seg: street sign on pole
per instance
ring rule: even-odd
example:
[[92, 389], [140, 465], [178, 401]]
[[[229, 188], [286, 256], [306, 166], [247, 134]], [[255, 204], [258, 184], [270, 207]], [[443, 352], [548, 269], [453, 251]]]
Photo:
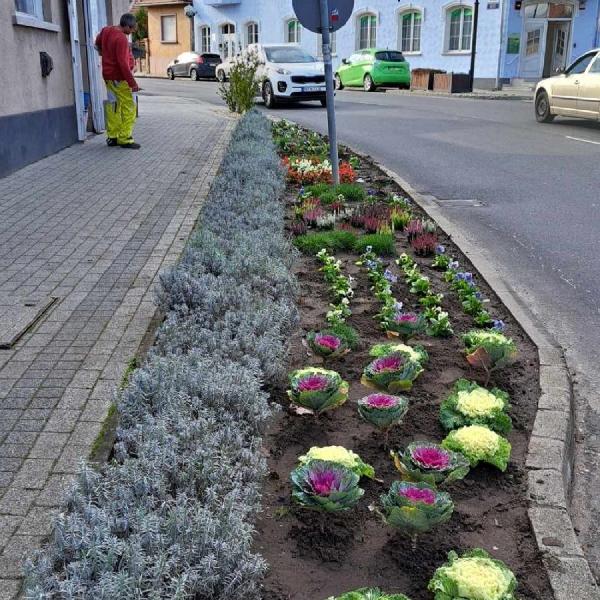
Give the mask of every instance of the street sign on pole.
[[330, 160], [332, 167], [332, 178], [335, 185], [339, 184], [339, 165], [335, 116], [333, 76], [331, 46], [331, 32], [338, 30], [347, 22], [353, 12], [354, 0], [293, 0], [293, 5], [296, 16], [302, 25], [311, 31], [322, 34], [322, 49], [326, 88], [326, 96], [329, 144], [330, 148]]

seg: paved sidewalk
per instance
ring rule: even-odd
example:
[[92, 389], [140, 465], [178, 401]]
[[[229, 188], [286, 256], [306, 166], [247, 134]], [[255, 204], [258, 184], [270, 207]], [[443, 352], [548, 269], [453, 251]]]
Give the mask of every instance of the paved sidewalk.
[[82, 457], [87, 457], [104, 421], [128, 362], [135, 354], [154, 316], [153, 287], [160, 269], [177, 261], [224, 153], [234, 121], [200, 103], [179, 99], [141, 96], [136, 138], [142, 145], [140, 152], [107, 147], [100, 136], [29, 166], [0, 181], [0, 297], [9, 306], [12, 300], [58, 298], [40, 321], [11, 348], [0, 351], [0, 600], [14, 598], [21, 587], [21, 561], [49, 535], [51, 519], [60, 504], [61, 495]]

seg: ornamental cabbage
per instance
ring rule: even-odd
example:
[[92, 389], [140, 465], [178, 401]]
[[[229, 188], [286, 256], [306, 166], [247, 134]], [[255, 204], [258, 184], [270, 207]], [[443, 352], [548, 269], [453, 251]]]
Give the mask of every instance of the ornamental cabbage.
[[420, 345], [412, 346], [400, 343], [384, 343], [375, 345], [369, 350], [369, 355], [375, 358], [387, 356], [391, 354], [398, 353], [404, 354], [410, 360], [424, 364], [429, 358], [428, 354], [424, 348]]
[[446, 449], [437, 444], [428, 442], [413, 442], [407, 446], [404, 452], [390, 452], [396, 467], [406, 479], [412, 481], [423, 481], [433, 486], [443, 484], [462, 479], [467, 475], [470, 469], [470, 463], [462, 454]]
[[412, 312], [406, 312], [398, 311], [388, 315], [384, 308], [382, 311], [382, 325], [386, 331], [403, 337], [405, 340], [418, 334], [424, 331], [426, 323], [423, 315]]
[[511, 452], [511, 444], [503, 437], [494, 432], [484, 425], [470, 425], [451, 432], [442, 442], [442, 447], [461, 453], [469, 460], [471, 467], [475, 467], [481, 461], [491, 464], [502, 471], [506, 471]]
[[360, 416], [365, 420], [384, 432], [388, 432], [391, 427], [400, 423], [408, 410], [409, 405], [407, 400], [399, 396], [395, 396], [379, 393], [375, 393], [362, 398], [358, 402], [358, 411]]
[[371, 465], [364, 463], [356, 453], [341, 446], [327, 446], [325, 447], [311, 447], [309, 451], [298, 459], [301, 465], [306, 465], [313, 461], [325, 461], [335, 463], [351, 470], [359, 476], [365, 476], [372, 479], [375, 475], [374, 469]]
[[511, 363], [516, 359], [517, 353], [516, 347], [512, 339], [508, 338], [503, 334], [494, 330], [472, 330], [462, 336], [463, 341], [466, 347], [467, 361], [474, 367], [478, 367], [488, 371], [505, 366]]
[[340, 596], [327, 598], [330, 600], [411, 600], [403, 594], [390, 594], [381, 592], [379, 588], [363, 588], [357, 590], [345, 593]]
[[455, 508], [449, 493], [437, 491], [434, 487], [424, 482], [415, 483], [394, 481], [387, 493], [381, 496], [382, 512], [380, 513], [387, 524], [404, 531], [413, 536], [428, 531], [437, 525], [449, 520]]
[[514, 575], [502, 561], [494, 559], [485, 551], [481, 549], [474, 549], [464, 553], [460, 559], [456, 552], [452, 551], [448, 555], [448, 563], [437, 569], [427, 588], [435, 594], [435, 600], [516, 600], [515, 591], [517, 587], [517, 581]]
[[290, 389], [288, 393], [291, 400], [296, 404], [312, 410], [316, 415], [326, 410], [338, 407], [347, 400], [349, 386], [337, 372], [320, 368], [311, 367], [294, 371], [290, 376]]
[[348, 352], [348, 347], [345, 341], [339, 336], [329, 331], [325, 331], [321, 332], [310, 332], [307, 337], [307, 341], [311, 349], [316, 354], [326, 358], [333, 358], [341, 356]]
[[499, 433], [506, 434], [512, 429], [512, 419], [505, 413], [509, 406], [509, 397], [507, 393], [496, 388], [488, 390], [480, 386], [475, 382], [471, 382], [461, 378], [455, 383], [453, 391], [447, 399], [442, 402], [440, 413], [440, 420], [445, 430], [452, 430], [467, 425], [477, 424], [486, 426]]
[[407, 358], [405, 354], [401, 353], [394, 353], [389, 355], [376, 359], [369, 364], [364, 370], [362, 380], [363, 385], [374, 387], [394, 393], [398, 391], [407, 390], [411, 389], [413, 381], [424, 371], [420, 362], [414, 361]]
[[333, 462], [315, 460], [307, 464], [297, 467], [290, 475], [292, 486], [292, 498], [303, 507], [329, 512], [345, 511], [353, 508], [364, 494], [364, 490], [358, 486], [359, 476], [350, 469]]

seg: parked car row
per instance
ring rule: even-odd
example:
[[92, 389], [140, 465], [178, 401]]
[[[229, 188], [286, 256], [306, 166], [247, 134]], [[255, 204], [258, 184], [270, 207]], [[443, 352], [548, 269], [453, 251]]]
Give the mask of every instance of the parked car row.
[[169, 79], [173, 80], [177, 77], [188, 77], [195, 81], [201, 78], [215, 78], [216, 67], [221, 63], [221, 59], [220, 54], [188, 52], [184, 52], [176, 57], [167, 67], [167, 75]]

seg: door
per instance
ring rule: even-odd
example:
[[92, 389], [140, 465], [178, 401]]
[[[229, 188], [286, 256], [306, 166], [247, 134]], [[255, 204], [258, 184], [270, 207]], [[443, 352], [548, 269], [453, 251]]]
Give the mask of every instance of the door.
[[69, 21], [71, 44], [72, 65], [74, 86], [75, 104], [78, 133], [78, 139], [84, 142], [86, 135], [86, 114], [84, 110], [83, 85], [81, 62], [81, 55], [79, 35], [78, 20], [76, 0], [67, 0], [67, 6]]
[[236, 53], [236, 42], [235, 25], [231, 24], [225, 24], [221, 26], [221, 55], [224, 60], [228, 58], [233, 58]]
[[186, 53], [182, 53], [176, 57], [176, 61], [173, 68], [175, 75], [179, 76], [183, 76], [187, 74], [185, 65], [186, 57]]
[[579, 93], [577, 101], [577, 109], [582, 117], [600, 119], [600, 54], [598, 54], [586, 72], [580, 76], [580, 82]]
[[547, 20], [537, 19], [530, 19], [525, 22], [521, 45], [522, 49], [520, 67], [520, 76], [523, 78], [540, 78], [542, 74], [546, 44], [547, 24]]
[[100, 31], [107, 23], [105, 8], [104, 4], [96, 0], [83, 0], [86, 36], [87, 54], [92, 112], [92, 119], [95, 133], [101, 133], [105, 128], [104, 101], [106, 96], [104, 83], [102, 78], [101, 61], [99, 54], [95, 50], [94, 45], [96, 37]]
[[564, 75], [557, 77], [552, 83], [552, 102], [553, 106], [564, 114], [576, 115], [578, 108], [578, 98], [580, 94], [580, 87], [585, 77], [587, 77], [586, 72], [592, 61], [596, 55], [595, 51], [578, 58], [567, 70]]
[[356, 85], [362, 86], [362, 80], [360, 76], [361, 70], [361, 62], [362, 54], [356, 53], [350, 56], [348, 68], [346, 74], [347, 85], [351, 86]]
[[551, 61], [551, 74], [564, 70], [567, 65], [567, 54], [569, 45], [570, 21], [563, 21], [561, 22], [554, 22], [553, 27], [552, 54]]

